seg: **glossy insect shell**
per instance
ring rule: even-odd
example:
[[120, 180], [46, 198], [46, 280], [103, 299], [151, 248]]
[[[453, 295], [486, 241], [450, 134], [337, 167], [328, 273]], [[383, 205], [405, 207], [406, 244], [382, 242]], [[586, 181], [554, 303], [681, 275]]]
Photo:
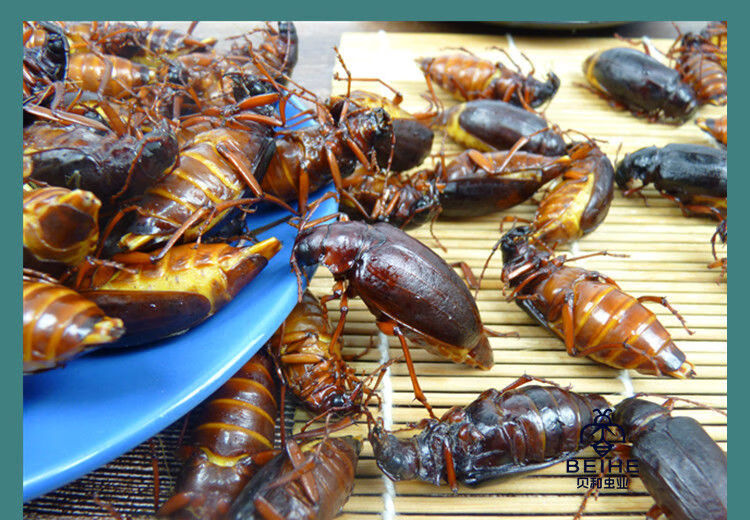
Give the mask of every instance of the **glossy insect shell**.
[[112, 132], [104, 134], [87, 127], [77, 126], [60, 126], [42, 122], [37, 122], [25, 129], [23, 135], [23, 145], [24, 177], [71, 189], [82, 189], [90, 191], [102, 200], [109, 203], [109, 198], [119, 193], [128, 181], [128, 188], [120, 197], [138, 196], [169, 167], [175, 162], [178, 150], [176, 138], [169, 130], [158, 128], [138, 139], [128, 136], [119, 137]]
[[252, 476], [270, 457], [263, 454], [272, 449], [275, 425], [278, 414], [278, 388], [273, 375], [275, 371], [273, 363], [265, 350], [261, 350], [200, 406], [198, 423], [193, 432], [192, 453], [183, 466], [175, 488], [175, 495], [163, 505], [157, 515], [175, 520], [220, 520], [225, 516], [232, 502]]
[[[609, 407], [607, 401], [598, 394], [580, 394], [557, 387], [530, 385], [500, 393], [494, 389], [487, 390], [466, 407], [455, 407], [446, 412], [440, 420], [430, 419], [422, 431], [410, 438], [397, 437], [376, 426], [371, 432], [370, 439], [378, 467], [390, 478], [397, 481], [417, 479], [437, 485], [449, 479], [448, 466], [453, 465], [456, 482], [473, 485], [544, 468], [572, 457], [592, 442], [592, 433], [581, 434], [585, 427], [594, 422], [595, 410], [603, 410]], [[446, 459], [445, 448], [450, 449], [451, 459]]]
[[444, 129], [451, 138], [468, 147], [483, 151], [510, 150], [522, 137], [529, 137], [529, 142], [519, 149], [548, 156], [560, 156], [565, 154], [565, 143], [559, 134], [551, 130], [543, 130], [551, 125], [543, 118], [522, 108], [497, 100], [474, 100], [450, 108], [437, 118], [436, 126]]
[[158, 263], [151, 263], [147, 255], [139, 253], [115, 255], [112, 260], [124, 263], [132, 272], [106, 267], [97, 268], [84, 282], [82, 289], [84, 294], [114, 316], [122, 318], [128, 331], [114, 346], [130, 346], [149, 342], [182, 332], [211, 316], [225, 305], [265, 267], [269, 259], [282, 247], [276, 239], [269, 239], [250, 247], [237, 248], [224, 244], [188, 244], [174, 247]]
[[[147, 190], [139, 204], [141, 210], [128, 233], [121, 238], [120, 245], [129, 250], [145, 248], [168, 240], [174, 232], [200, 208], [211, 208], [221, 203], [241, 199], [247, 187], [235, 164], [222, 154], [221, 147], [237, 148], [236, 158], [250, 174], [259, 177], [264, 173], [274, 151], [274, 143], [266, 128], [257, 125], [250, 129], [218, 128], [199, 133], [179, 152], [179, 164], [166, 175]], [[201, 231], [208, 232], [229, 214], [229, 210], [224, 210], [207, 223], [202, 219], [186, 230], [183, 240], [190, 241], [197, 239]]]
[[[360, 107], [375, 108], [381, 108], [391, 117], [394, 137], [393, 154], [391, 161], [391, 171], [399, 172], [411, 169], [422, 163], [429, 154], [432, 146], [434, 135], [433, 131], [416, 119], [413, 115], [387, 99], [370, 92], [357, 90], [352, 92], [349, 97], [350, 104]], [[377, 157], [378, 165], [382, 168], [386, 168], [391, 154], [391, 143], [384, 143], [377, 148]], [[328, 101], [333, 113], [339, 111], [346, 98], [342, 97], [336, 97]]]
[[23, 211], [23, 244], [24, 266], [33, 269], [55, 274], [59, 273], [66, 266], [75, 266], [82, 262], [86, 256], [94, 252], [99, 238], [98, 215], [101, 203], [92, 193], [82, 190], [71, 191], [64, 188], [48, 187], [24, 192]]
[[675, 196], [682, 204], [702, 203], [714, 206], [721, 211], [726, 212], [727, 184], [727, 152], [713, 147], [681, 143], [668, 145], [662, 148], [652, 147], [644, 148], [627, 155], [616, 167], [615, 180], [621, 189], [631, 188], [638, 183], [643, 184], [653, 183], [657, 190]]
[[127, 59], [116, 56], [102, 56], [92, 53], [73, 53], [69, 58], [67, 79], [77, 87], [87, 91], [97, 92], [101, 85], [102, 79], [107, 71], [111, 69], [109, 81], [105, 84], [102, 94], [106, 96], [121, 97], [130, 96], [136, 88], [145, 85], [154, 80], [154, 71], [146, 66], [135, 63]]
[[548, 246], [559, 245], [578, 239], [595, 230], [607, 215], [614, 193], [614, 170], [611, 161], [594, 145], [583, 158], [574, 161], [568, 166], [563, 174], [539, 203], [534, 219], [532, 236], [534, 240], [540, 240]]
[[404, 326], [405, 335], [430, 351], [448, 358], [457, 363], [462, 362], [488, 370], [493, 365], [492, 352], [485, 334], [476, 304], [464, 281], [450, 268], [444, 260], [423, 244], [395, 227], [382, 223], [371, 226], [360, 222], [339, 222], [307, 229], [300, 234], [295, 249], [295, 255], [301, 267], [322, 263], [327, 266], [337, 280], [347, 280], [354, 293], [359, 295], [375, 316], [389, 318]]
[[444, 55], [433, 58], [421, 58], [416, 60], [424, 73], [443, 88], [449, 91], [459, 100], [494, 99], [506, 101], [522, 107], [521, 98], [527, 99], [528, 106], [537, 107], [553, 97], [560, 86], [560, 79], [553, 73], [549, 73], [547, 81], [543, 82], [530, 75], [524, 76], [500, 63], [494, 63], [466, 53], [462, 54]]
[[669, 410], [656, 404], [638, 398], [629, 398], [616, 405], [612, 420], [624, 428], [627, 442], [631, 443], [630, 456], [638, 461], [639, 475], [644, 485], [659, 507], [669, 520], [726, 520], [728, 515], [727, 492], [727, 455], [694, 418], [671, 416]]
[[[488, 172], [474, 162], [471, 158], [470, 152], [464, 152], [446, 166], [444, 185], [439, 196], [442, 209], [440, 216], [447, 218], [462, 218], [478, 216], [507, 209], [517, 205], [528, 199], [546, 183], [561, 174], [567, 161], [565, 157], [555, 158], [528, 152], [519, 151], [514, 153], [503, 173], [496, 170]], [[499, 168], [507, 158], [509, 152], [489, 152], [482, 155], [494, 167]]]
[[327, 153], [331, 151], [342, 177], [350, 175], [359, 163], [357, 158], [346, 142], [351, 139], [367, 157], [372, 150], [391, 145], [392, 129], [391, 119], [384, 110], [378, 108], [362, 110], [350, 110], [345, 121], [338, 121], [341, 113], [333, 113], [334, 124], [314, 126], [288, 132], [276, 138], [276, 152], [271, 160], [262, 183], [262, 190], [286, 200], [295, 200], [299, 195], [301, 174], [304, 170], [308, 174], [310, 192], [329, 182], [333, 176]]
[[[340, 337], [332, 344], [333, 329], [323, 306], [317, 298], [308, 290], [269, 342], [268, 349], [278, 359], [287, 387], [307, 409], [317, 416], [335, 408], [343, 408], [350, 404], [353, 410], [359, 403], [351, 398], [352, 387], [349, 383], [358, 382], [348, 371], [341, 354], [342, 341]], [[286, 361], [286, 355], [314, 356], [318, 361], [310, 362]]]
[[[524, 225], [507, 232], [501, 239], [503, 262], [502, 280], [512, 289], [519, 288], [514, 300], [527, 314], [562, 340], [566, 341], [565, 306], [569, 300], [572, 304], [571, 328], [573, 327], [573, 344], [569, 347], [573, 353], [590, 348], [595, 349], [587, 355], [597, 362], [620, 369], [633, 369], [648, 375], [667, 375], [678, 378], [692, 378], [695, 374], [694, 365], [686, 360], [685, 354], [676, 346], [669, 333], [652, 312], [634, 298], [606, 280], [598, 273], [564, 265], [561, 260], [529, 244], [530, 229]], [[595, 347], [607, 347], [597, 351]]]
[[50, 369], [66, 362], [75, 356], [102, 344], [114, 341], [124, 333], [123, 323], [120, 319], [108, 317], [98, 306], [71, 289], [57, 284], [23, 280], [23, 370], [25, 374]]
[[[286, 520], [331, 520], [336, 516], [348, 499], [353, 489], [355, 472], [361, 446], [360, 442], [351, 437], [326, 438], [313, 446], [308, 446], [303, 453], [303, 460], [298, 464], [294, 465], [285, 451], [262, 468], [240, 493], [227, 516], [227, 520], [268, 520], [282, 518]], [[317, 500], [312, 500], [300, 481], [306, 475], [316, 490]], [[295, 472], [295, 467], [302, 466], [310, 468], [291, 480], [285, 480]]]
[[[344, 179], [343, 186], [347, 196], [342, 195], [339, 209], [353, 220], [361, 220], [370, 224], [385, 222], [404, 230], [412, 229], [432, 220], [440, 210], [439, 190], [434, 177], [425, 179], [412, 175], [407, 179], [394, 175], [386, 176], [382, 172], [374, 175], [359, 166], [352, 175]], [[361, 210], [350, 200], [349, 196], [355, 199], [366, 211], [368, 215], [363, 215]], [[398, 199], [394, 207], [386, 212], [394, 198]]]
[[681, 81], [680, 75], [677, 71], [662, 64], [655, 59], [637, 50], [628, 48], [614, 48], [596, 53], [585, 60], [583, 70], [587, 79], [595, 89], [639, 115], [657, 117], [667, 121], [681, 123], [689, 119], [697, 109], [698, 105], [693, 89]]

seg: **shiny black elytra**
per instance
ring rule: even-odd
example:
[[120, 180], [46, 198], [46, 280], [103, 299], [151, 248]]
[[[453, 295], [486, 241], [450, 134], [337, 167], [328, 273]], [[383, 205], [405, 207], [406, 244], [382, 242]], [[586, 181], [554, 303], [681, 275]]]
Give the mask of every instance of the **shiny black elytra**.
[[614, 48], [595, 53], [585, 60], [583, 67], [584, 75], [595, 91], [618, 106], [626, 108], [635, 115], [651, 119], [680, 124], [689, 119], [699, 106], [693, 89], [682, 81], [679, 73], [646, 54], [631, 48]]
[[644, 148], [626, 156], [616, 167], [615, 180], [619, 187], [628, 195], [637, 192], [650, 183], [664, 196], [676, 202], [685, 214], [694, 213], [713, 215], [720, 217], [726, 216], [727, 206], [727, 151], [711, 147], [691, 144], [670, 144], [662, 148], [652, 147]]
[[632, 444], [628, 455], [638, 461], [640, 478], [656, 504], [648, 513], [648, 518], [658, 518], [663, 512], [669, 520], [725, 520], [727, 516], [727, 456], [706, 432], [698, 422], [689, 417], [675, 417], [670, 414], [670, 409], [638, 398], [629, 398], [617, 404], [611, 418], [625, 430], [625, 440]]

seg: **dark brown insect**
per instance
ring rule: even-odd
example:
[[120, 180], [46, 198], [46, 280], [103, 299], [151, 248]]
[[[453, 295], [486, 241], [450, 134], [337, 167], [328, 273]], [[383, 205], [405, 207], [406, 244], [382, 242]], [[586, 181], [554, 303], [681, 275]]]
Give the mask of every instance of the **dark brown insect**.
[[583, 72], [594, 91], [610, 101], [613, 106], [630, 110], [636, 116], [678, 124], [682, 124], [692, 116], [698, 106], [695, 93], [691, 87], [682, 81], [679, 73], [646, 54], [637, 50], [628, 48], [614, 48], [595, 53], [587, 58], [583, 65]]
[[727, 145], [727, 114], [722, 117], [717, 119], [707, 118], [696, 118], [695, 122], [700, 128], [726, 147]]
[[532, 242], [540, 241], [548, 246], [553, 247], [576, 240], [596, 229], [608, 213], [614, 191], [614, 169], [611, 162], [603, 152], [593, 142], [586, 142], [574, 146], [570, 153], [571, 157], [583, 157], [573, 159], [558, 180], [539, 203], [531, 229]]
[[333, 121], [325, 121], [318, 125], [298, 130], [283, 132], [276, 139], [276, 152], [271, 161], [262, 183], [263, 191], [286, 201], [298, 200], [300, 211], [305, 212], [308, 194], [333, 180], [337, 188], [341, 189], [343, 178], [352, 173], [358, 162], [369, 166], [368, 154], [381, 147], [391, 148], [392, 128], [390, 119], [383, 109], [357, 109], [345, 111], [331, 114]]
[[111, 315], [122, 319], [128, 331], [114, 346], [128, 346], [146, 343], [184, 332], [211, 316], [233, 299], [239, 291], [254, 279], [281, 247], [280, 241], [272, 238], [249, 247], [237, 248], [224, 244], [187, 244], [173, 248], [158, 262], [152, 263], [148, 254], [140, 253], [117, 254], [111, 259], [123, 265], [128, 269], [120, 269], [109, 265], [97, 266], [82, 273], [78, 287], [82, 293]]
[[65, 363], [74, 357], [103, 344], [115, 341], [124, 333], [123, 320], [108, 317], [96, 304], [71, 289], [58, 284], [24, 278], [23, 285], [23, 374], [38, 372], [54, 368]]
[[319, 300], [308, 291], [303, 294], [302, 301], [297, 304], [280, 328], [270, 340], [269, 351], [279, 362], [285, 384], [307, 409], [316, 415], [332, 412], [342, 414], [358, 410], [362, 400], [363, 390], [362, 382], [354, 375], [354, 370], [347, 366], [342, 357], [340, 335], [334, 338], [334, 330], [329, 321], [327, 312]]
[[107, 204], [111, 198], [130, 197], [140, 194], [174, 164], [177, 156], [177, 142], [172, 132], [166, 128], [157, 128], [138, 139], [127, 135], [119, 136], [112, 132], [102, 132], [80, 125], [60, 125], [39, 121], [23, 130], [23, 178], [72, 189], [82, 189], [92, 192]]
[[434, 134], [422, 121], [422, 116], [418, 117], [408, 112], [399, 106], [402, 99], [400, 93], [396, 92], [393, 101], [368, 91], [355, 90], [344, 96], [331, 98], [327, 104], [332, 111], [337, 111], [344, 103], [348, 103], [356, 107], [374, 109], [381, 108], [389, 115], [393, 128], [394, 142], [392, 147], [381, 146], [376, 149], [378, 166], [396, 172], [408, 170], [417, 166], [423, 162], [431, 150]]
[[499, 100], [476, 100], [453, 106], [435, 118], [432, 127], [440, 129], [457, 142], [469, 148], [485, 152], [512, 149], [522, 138], [526, 142], [519, 150], [549, 156], [560, 156], [565, 154], [566, 146], [560, 134], [550, 128], [549, 123], [539, 115]]
[[709, 215], [719, 218], [727, 216], [727, 151], [707, 146], [688, 144], [670, 144], [662, 148], [647, 147], [627, 155], [616, 167], [615, 180], [626, 196], [637, 193], [650, 183], [665, 197], [677, 203], [684, 215], [697, 214]]
[[354, 476], [360, 450], [360, 442], [351, 437], [326, 438], [315, 445], [306, 446], [303, 452], [292, 440], [287, 442], [286, 450], [262, 468], [240, 493], [227, 516], [227, 520], [331, 520], [337, 515], [350, 496], [354, 486]]
[[72, 191], [65, 188], [47, 187], [23, 192], [23, 245], [24, 267], [58, 276], [68, 267], [75, 267], [95, 251], [99, 238], [98, 215], [101, 203], [92, 193], [81, 190]]
[[278, 411], [278, 388], [273, 376], [273, 363], [263, 349], [258, 353], [201, 405], [197, 425], [193, 432], [193, 444], [190, 448], [190, 454], [184, 464], [172, 497], [163, 504], [158, 513], [159, 517], [168, 517], [174, 520], [218, 520], [224, 518], [232, 502], [252, 476], [276, 453], [273, 449], [274, 430]]
[[533, 70], [526, 76], [522, 75], [517, 65], [515, 71], [501, 63], [494, 63], [467, 52], [462, 54], [443, 55], [435, 58], [418, 58], [417, 62], [425, 76], [453, 94], [460, 101], [469, 101], [477, 99], [497, 99], [530, 109], [539, 106], [552, 98], [560, 87], [560, 80], [553, 72], [548, 73], [545, 83], [533, 77]]
[[433, 174], [442, 185], [439, 196], [442, 210], [440, 216], [450, 218], [463, 218], [484, 215], [513, 207], [527, 200], [545, 184], [563, 173], [572, 159], [568, 156], [552, 157], [521, 151], [480, 153], [476, 150], [469, 150], [461, 154], [446, 166], [439, 164]]
[[419, 173], [410, 175], [389, 174], [383, 171], [372, 174], [362, 167], [358, 167], [353, 174], [343, 180], [343, 189], [339, 194], [341, 199], [339, 209], [353, 220], [363, 220], [368, 223], [384, 222], [405, 230], [417, 227], [435, 218], [440, 210], [439, 192], [441, 188], [435, 176], [429, 172], [425, 175]]
[[341, 300], [341, 316], [336, 334], [340, 334], [347, 315], [349, 297], [360, 296], [370, 311], [375, 315], [379, 329], [386, 334], [397, 336], [401, 344], [417, 398], [432, 412], [419, 387], [406, 340], [408, 338], [431, 352], [457, 363], [463, 363], [486, 370], [493, 366], [492, 351], [475, 302], [465, 283], [442, 258], [420, 242], [394, 227], [380, 222], [372, 226], [357, 221], [343, 221], [301, 230], [294, 245], [292, 261], [295, 270], [301, 278], [299, 269], [322, 263], [330, 270], [336, 281], [333, 295]]
[[518, 227], [505, 234], [501, 240], [503, 260], [502, 280], [512, 292], [509, 297], [531, 317], [564, 341], [568, 354], [577, 357], [587, 356], [600, 363], [622, 369], [634, 369], [640, 373], [652, 375], [667, 375], [678, 378], [689, 378], [695, 375], [694, 366], [685, 359], [685, 355], [673, 342], [669, 333], [652, 312], [641, 304], [647, 301], [659, 303], [670, 309], [682, 322], [681, 316], [662, 298], [650, 296], [633, 297], [622, 291], [613, 280], [599, 273], [565, 265], [565, 256], [554, 257], [529, 244], [528, 227]]
[[727, 456], [696, 420], [689, 417], [670, 415], [672, 409], [633, 397], [616, 404], [612, 417], [613, 421], [624, 429], [625, 440], [633, 445], [627, 450], [629, 456], [638, 461], [639, 475], [646, 489], [656, 503], [647, 513], [647, 517], [655, 519], [663, 514], [670, 520], [726, 520], [728, 515], [727, 496]]
[[270, 127], [253, 123], [245, 129], [215, 128], [198, 134], [179, 152], [179, 164], [162, 179], [149, 188], [138, 205], [138, 214], [128, 233], [120, 239], [120, 245], [128, 250], [143, 249], [179, 237], [180, 232], [185, 241], [193, 241], [212, 228], [228, 215], [232, 204], [241, 202], [248, 186], [256, 197], [262, 194], [259, 184], [275, 149]]
[[477, 485], [487, 481], [541, 469], [569, 459], [592, 442], [592, 434], [585, 434], [585, 426], [593, 423], [597, 413], [609, 408], [607, 401], [598, 394], [579, 394], [557, 386], [521, 385], [536, 378], [525, 376], [501, 391], [491, 389], [484, 392], [467, 407], [452, 407], [439, 419], [425, 419], [419, 426], [421, 431], [411, 438], [399, 438], [384, 431], [380, 424], [372, 428], [369, 435], [378, 467], [391, 479], [396, 481], [417, 479], [437, 485], [444, 481], [456, 492], [458, 483]]

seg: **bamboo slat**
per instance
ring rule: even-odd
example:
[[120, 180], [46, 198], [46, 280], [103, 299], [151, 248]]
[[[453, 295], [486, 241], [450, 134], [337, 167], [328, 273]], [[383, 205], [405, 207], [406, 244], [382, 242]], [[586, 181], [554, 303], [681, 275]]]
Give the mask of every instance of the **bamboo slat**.
[[[608, 217], [600, 228], [572, 248], [579, 254], [603, 250], [630, 255], [626, 258], [603, 256], [580, 261], [582, 266], [608, 274], [630, 293], [664, 295], [677, 307], [695, 334], [688, 334], [668, 310], [651, 306], [695, 366], [698, 376], [690, 381], [667, 379], [630, 374], [634, 391], [682, 396], [726, 410], [726, 281], [719, 281], [719, 273], [706, 268], [712, 259], [709, 241], [717, 224], [708, 219], [685, 218], [675, 204], [646, 189], [647, 206], [641, 198], [626, 199], [617, 193]], [[439, 415], [452, 406], [466, 405], [488, 387], [502, 388], [524, 373], [547, 377], [581, 392], [599, 392], [615, 403], [623, 398], [624, 387], [617, 370], [567, 356], [560, 341], [535, 324], [523, 311], [503, 298], [499, 276], [502, 265], [499, 255], [492, 259], [477, 298], [484, 324], [501, 332], [518, 331], [520, 338], [491, 338], [497, 364], [487, 373], [445, 362], [418, 348], [411, 349], [421, 386]], [[378, 519], [391, 499], [396, 515], [415, 519], [471, 518], [478, 514], [488, 519], [519, 520], [572, 518], [581, 501], [583, 490], [577, 488], [576, 476], [567, 474], [563, 464], [475, 489], [462, 487], [455, 496], [446, 488], [415, 482], [395, 483], [395, 496], [384, 498], [388, 488], [374, 462], [371, 447], [365, 443], [354, 492], [341, 519]], [[613, 160], [641, 147], [676, 142], [710, 144], [710, 140], [691, 121], [679, 127], [650, 123], [613, 108], [585, 88], [580, 65], [594, 51], [623, 44], [611, 39], [517, 38], [513, 44], [534, 62], [538, 71], [555, 70], [563, 85], [546, 110], [546, 117], [563, 129], [573, 129], [606, 142], [600, 146]], [[499, 52], [486, 49], [490, 46], [510, 47], [506, 37], [433, 34], [346, 33], [339, 48], [354, 78], [380, 77], [404, 94], [403, 108], [417, 112], [426, 109], [424, 79], [413, 59], [437, 54], [445, 47], [464, 47], [480, 55], [502, 59]], [[433, 231], [447, 251], [437, 248], [426, 225], [411, 233], [451, 262], [464, 260], [478, 273], [500, 235], [499, 224], [505, 214], [532, 219], [535, 205], [528, 203], [503, 213], [464, 221], [437, 222]], [[653, 503], [637, 478], [628, 490], [604, 489], [598, 500], [589, 502], [585, 519], [640, 519]], [[405, 365], [393, 366], [390, 376], [393, 426], [402, 427], [427, 415], [414, 399]], [[358, 354], [378, 340], [374, 319], [360, 300], [351, 301], [344, 336], [348, 354]], [[725, 416], [679, 403], [675, 413], [696, 418], [725, 450], [727, 437]], [[375, 347], [352, 365], [361, 373], [370, 373], [380, 364], [380, 354]], [[310, 287], [319, 296], [330, 293], [333, 278], [321, 267]], [[356, 82], [351, 86], [389, 95], [372, 83]], [[390, 357], [401, 354], [396, 338], [388, 338]], [[700, 115], [719, 116], [724, 108], [703, 107]], [[445, 92], [437, 91], [442, 102], [449, 106], [455, 102]], [[446, 153], [458, 152], [461, 148], [444, 139]], [[337, 302], [328, 304], [332, 320], [338, 319]], [[346, 84], [334, 81], [333, 92], [345, 93]], [[655, 40], [654, 46], [665, 50], [672, 42]], [[308, 419], [302, 411], [297, 413], [298, 426]], [[438, 135], [433, 152], [437, 153], [443, 141]], [[366, 434], [362, 424], [351, 431]], [[596, 456], [590, 448], [580, 456]]]

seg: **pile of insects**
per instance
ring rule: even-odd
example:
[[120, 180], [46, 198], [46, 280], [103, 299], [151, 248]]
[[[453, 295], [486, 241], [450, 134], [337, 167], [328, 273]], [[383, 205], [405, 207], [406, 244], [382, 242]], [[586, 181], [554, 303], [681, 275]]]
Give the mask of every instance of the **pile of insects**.
[[[540, 194], [534, 219], [509, 218], [492, 252], [501, 250], [503, 295], [556, 337], [569, 356], [655, 377], [694, 378], [697, 369], [646, 303], [664, 305], [691, 334], [683, 317], [664, 297], [629, 295], [607, 274], [568, 264], [594, 255], [569, 258], [554, 251], [589, 235], [606, 219], [617, 186], [628, 196], [638, 196], [649, 183], [688, 214], [717, 219], [711, 245], [716, 267], [726, 276], [727, 261], [716, 254], [716, 240], [727, 243], [726, 120], [697, 119], [696, 123], [723, 144], [717, 147], [678, 143], [641, 149], [613, 164], [593, 136], [562, 130], [539, 110], [552, 102], [562, 83], [556, 74], [524, 73], [508, 54], [497, 64], [465, 50], [418, 59], [429, 107], [415, 114], [401, 108], [402, 94], [382, 80], [368, 78], [393, 92], [389, 97], [351, 88], [354, 78], [336, 49], [347, 91], [324, 100], [291, 78], [300, 44], [293, 22], [277, 22], [223, 42], [193, 37], [194, 23], [185, 33], [136, 24], [23, 22], [23, 371], [27, 375], [59, 367], [92, 350], [141, 346], [184, 332], [214, 315], [255, 278], [282, 246], [277, 239], [258, 241], [245, 219], [266, 205], [284, 209], [296, 231], [288, 264], [298, 281], [298, 303], [268, 343], [196, 410], [190, 442], [183, 446], [184, 465], [170, 498], [159, 505], [157, 516], [178, 519], [330, 519], [337, 515], [351, 494], [362, 444], [369, 441], [378, 467], [390, 480], [419, 480], [457, 490], [541, 469], [573, 458], [599, 440], [589, 426], [611, 412], [621, 430], [616, 456], [638, 460], [644, 485], [655, 501], [649, 517], [726, 519], [726, 455], [695, 420], [671, 415], [674, 400], [659, 405], [635, 396], [612, 406], [604, 396], [567, 389], [550, 380], [524, 375], [503, 389], [488, 388], [467, 406], [455, 406], [438, 418], [420, 385], [412, 354], [415, 346], [471, 370], [488, 371], [495, 365], [489, 338], [506, 336], [484, 326], [473, 292], [483, 281], [465, 263], [451, 264], [405, 231], [443, 219], [467, 219], [509, 210]], [[681, 35], [664, 55], [672, 67], [628, 45], [596, 52], [581, 65], [591, 91], [653, 123], [682, 124], [703, 104], [726, 105], [726, 23], [711, 23], [702, 33]], [[369, 373], [357, 373], [342, 350], [349, 300], [359, 297], [384, 335], [396, 337], [402, 353]], [[391, 364], [405, 362], [415, 398], [430, 414], [405, 436], [389, 430], [381, 416], [380, 384]], [[295, 436], [277, 423], [288, 399], [312, 417]], [[330, 294], [320, 297], [305, 289], [311, 269], [322, 264], [334, 278]], [[309, 106], [294, 120], [313, 123], [300, 129], [284, 129], [292, 96]], [[453, 157], [431, 153], [438, 134], [467, 148]], [[315, 219], [314, 211], [331, 196], [339, 202], [339, 213]], [[446, 109], [435, 90], [445, 89], [459, 101]], [[331, 182], [336, 189], [313, 202], [309, 194]], [[338, 432], [366, 424], [367, 439]], [[329, 320], [327, 303], [338, 301], [338, 322]], [[687, 453], [694, 470], [684, 471], [680, 453]]]

